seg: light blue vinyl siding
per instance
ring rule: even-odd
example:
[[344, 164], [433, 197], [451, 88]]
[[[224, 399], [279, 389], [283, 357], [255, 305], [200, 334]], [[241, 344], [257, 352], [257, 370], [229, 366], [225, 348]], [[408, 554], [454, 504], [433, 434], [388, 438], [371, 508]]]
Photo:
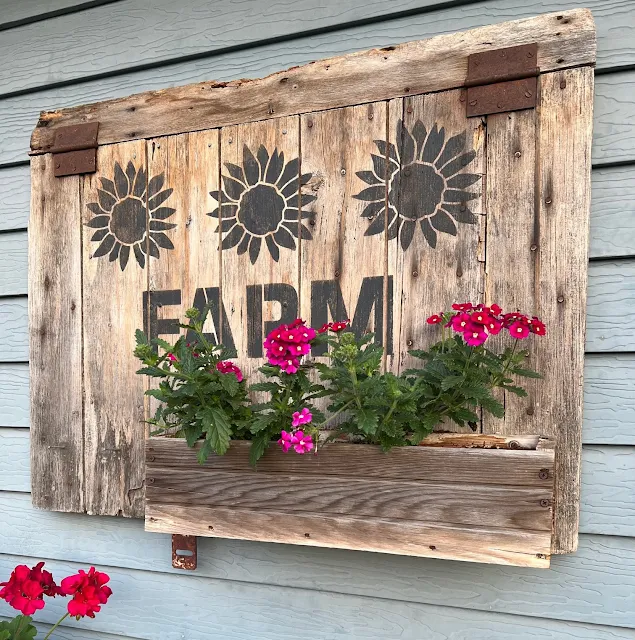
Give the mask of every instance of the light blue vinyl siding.
[[[27, 150], [38, 112], [198, 81], [257, 77], [311, 60], [581, 5], [580, 0], [324, 0], [318, 3], [307, 0], [128, 0], [85, 2], [77, 0], [0, 0], [0, 224], [0, 579], [18, 562], [33, 563], [42, 557], [59, 574], [94, 563], [111, 574], [115, 595], [94, 621], [71, 622], [55, 637], [61, 640], [335, 640], [341, 638], [377, 640], [635, 640], [635, 6], [631, 0], [586, 0], [597, 22], [599, 47], [594, 120], [593, 183], [585, 400], [580, 551], [554, 560], [548, 571], [226, 540], [200, 539], [198, 572], [189, 574], [171, 569], [169, 535], [146, 534], [140, 521], [35, 511], [29, 496], [28, 339], [26, 296], [27, 229], [30, 187]], [[56, 602], [39, 617], [43, 623], [54, 621], [61, 604]], [[0, 617], [12, 614], [2, 603]]]

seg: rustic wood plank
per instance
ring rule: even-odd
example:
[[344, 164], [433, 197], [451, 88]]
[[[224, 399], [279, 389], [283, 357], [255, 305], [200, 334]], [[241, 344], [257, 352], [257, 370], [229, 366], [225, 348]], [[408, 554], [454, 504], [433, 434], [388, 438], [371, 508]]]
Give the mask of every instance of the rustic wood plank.
[[231, 335], [222, 334], [223, 343], [236, 349], [238, 356], [237, 362], [248, 380], [253, 383], [261, 378], [257, 370], [263, 363], [263, 340], [278, 324], [291, 322], [298, 317], [299, 263], [299, 207], [300, 170], [299, 119], [295, 116], [222, 129], [220, 146], [222, 193], [215, 193], [215, 209], [221, 204], [223, 235], [221, 242], [222, 292], [227, 305], [222, 323]]
[[[408, 43], [389, 48], [335, 58], [273, 75], [261, 80], [202, 84], [133, 96], [129, 98], [42, 114], [31, 140], [31, 150], [37, 154], [50, 150], [57, 127], [91, 120], [100, 122], [99, 143], [104, 144], [230, 125], [317, 110], [459, 87], [464, 83], [468, 55], [494, 47], [499, 48], [535, 41], [539, 42], [538, 66], [544, 72], [576, 64], [595, 64], [595, 29], [591, 13], [586, 10], [575, 10], [479, 28], [466, 33], [438, 36], [428, 41]], [[180, 109], [171, 109], [177, 101]]]
[[40, 508], [61, 511], [81, 511], [84, 507], [83, 493], [84, 477], [82, 386], [82, 343], [81, 208], [80, 177], [58, 179], [53, 176], [53, 160], [51, 156], [33, 158], [29, 256], [30, 381], [31, 401], [30, 419], [32, 440], [31, 452], [33, 504]]
[[[553, 488], [527, 488], [464, 484], [460, 483], [438, 484], [340, 476], [253, 472], [246, 471], [212, 472], [205, 468], [187, 471], [164, 469], [152, 470], [154, 480], [147, 488], [147, 502], [162, 505], [220, 507], [262, 511], [277, 511], [287, 514], [348, 516], [359, 518], [438, 522], [457, 525], [468, 525], [551, 532], [552, 520], [550, 507]], [[547, 506], [540, 506], [543, 499]]]
[[146, 530], [158, 532], [178, 532], [187, 535], [234, 538], [333, 548], [343, 548], [411, 556], [442, 558], [466, 561], [548, 568], [551, 536], [550, 532], [518, 531], [495, 529], [456, 527], [379, 519], [375, 520], [315, 515], [291, 515], [284, 512], [231, 509], [216, 507], [164, 505], [160, 503], [148, 503], [146, 513]]
[[535, 450], [540, 443], [541, 437], [532, 435], [514, 436], [504, 436], [496, 434], [444, 433], [435, 432], [426, 437], [420, 444], [420, 446], [436, 447], [478, 448]]
[[151, 250], [160, 256], [156, 246], [152, 250], [147, 238], [147, 211], [154, 212], [166, 193], [160, 180], [147, 181], [145, 142], [138, 142], [99, 148], [97, 158], [99, 173], [84, 177], [83, 190], [83, 249], [84, 377], [85, 399], [84, 431], [85, 463], [87, 469], [85, 507], [89, 514], [139, 516], [143, 514], [143, 451], [146, 426], [144, 422], [144, 379], [134, 374], [139, 365], [132, 355], [135, 345], [134, 330], [143, 326], [143, 293], [148, 286], [146, 266]]
[[[453, 302], [479, 301], [483, 287], [483, 264], [479, 261], [481, 249], [481, 216], [484, 212], [483, 201], [485, 162], [485, 126], [480, 118], [467, 119], [461, 90], [403, 99], [402, 110], [398, 101], [391, 102], [391, 120], [401, 119], [405, 126], [393, 133], [400, 160], [400, 185], [396, 187], [394, 208], [400, 212], [394, 222], [402, 222], [394, 238], [389, 236], [389, 266], [396, 280], [395, 302], [402, 307], [396, 314], [399, 318], [398, 359], [394, 365], [395, 372], [420, 365], [420, 361], [409, 355], [410, 349], [424, 349], [441, 338], [439, 329], [426, 324], [427, 316], [447, 310]], [[443, 424], [443, 429], [460, 430], [457, 425]]]
[[[536, 213], [535, 195], [537, 148], [536, 138], [537, 113], [534, 109], [517, 112], [491, 115], [487, 119], [487, 221], [485, 303], [489, 305], [498, 303], [505, 312], [516, 311], [540, 316], [538, 254], [540, 239], [540, 229]], [[497, 394], [506, 409], [505, 417], [498, 419], [484, 411], [482, 420], [484, 433], [528, 433], [528, 416], [534, 416], [529, 423], [540, 430], [548, 412], [535, 414], [536, 395], [544, 380], [523, 379], [522, 384], [529, 396], [521, 399], [513, 394]], [[542, 338], [530, 337], [531, 357], [527, 365], [542, 373], [554, 344]], [[517, 341], [505, 332], [491, 341], [498, 351]], [[524, 276], [510, 279], [511, 269]]]
[[[452, 477], [460, 479], [462, 483], [544, 487], [549, 486], [553, 459], [553, 451], [538, 452], [517, 450], [505, 451], [469, 448], [462, 449], [425, 447], [409, 447], [393, 448], [388, 455], [375, 446], [370, 445], [337, 443], [320, 447], [318, 456], [286, 456], [273, 444], [256, 466], [258, 471], [268, 472], [306, 473], [309, 468], [311, 473], [323, 475], [340, 475], [401, 480], [408, 481], [443, 482]], [[154, 458], [148, 466], [147, 474], [166, 468], [191, 470], [199, 468], [194, 454], [182, 439], [162, 438], [150, 438], [146, 445], [146, 456]], [[248, 468], [249, 442], [234, 441], [226, 455], [212, 457], [214, 469], [221, 471], [243, 471]], [[548, 470], [547, 478], [539, 477], [542, 469]], [[509, 465], [508, 460], [514, 460], [513, 465]]]
[[358, 177], [361, 172], [372, 174], [375, 161], [375, 171], [385, 171], [383, 156], [374, 140], [384, 140], [386, 131], [386, 103], [378, 103], [305, 115], [301, 117], [302, 173], [311, 176], [305, 191], [309, 198], [317, 197], [316, 201], [303, 209], [314, 212], [311, 240], [302, 242], [301, 273], [301, 315], [317, 328], [326, 322], [351, 320], [353, 330], [360, 336], [369, 331], [375, 332], [377, 341], [385, 344], [388, 332], [392, 333], [392, 318], [386, 322], [391, 311], [389, 287], [385, 280], [386, 268], [385, 239], [380, 235], [365, 235], [369, 218], [361, 217], [373, 207], [373, 219], [384, 208], [385, 186], [373, 187], [379, 194], [372, 202], [359, 195], [380, 179], [375, 176], [364, 181]]

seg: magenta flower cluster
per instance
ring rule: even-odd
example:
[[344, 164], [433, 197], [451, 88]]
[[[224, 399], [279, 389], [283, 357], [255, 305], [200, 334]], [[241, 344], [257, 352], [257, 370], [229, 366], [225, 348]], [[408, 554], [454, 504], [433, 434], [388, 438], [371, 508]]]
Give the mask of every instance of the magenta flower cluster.
[[243, 379], [243, 375], [241, 369], [236, 365], [230, 361], [221, 361], [216, 364], [216, 368], [220, 373], [224, 374], [228, 374], [233, 373], [236, 377], [239, 384]]
[[265, 352], [269, 365], [278, 366], [287, 374], [293, 374], [297, 372], [300, 364], [300, 358], [310, 352], [310, 344], [317, 334], [313, 328], [307, 326], [303, 320], [299, 318], [288, 325], [281, 325], [270, 333], [264, 342]]
[[[281, 437], [278, 442], [285, 453], [289, 451], [292, 446], [297, 454], [303, 454], [308, 452], [314, 448], [313, 437], [309, 434], [305, 434], [303, 430], [298, 429], [291, 433], [284, 430], [281, 433]], [[311, 423], [312, 419], [312, 415], [308, 408], [304, 407], [300, 412], [294, 412], [292, 419], [292, 426], [297, 428], [303, 425]]]

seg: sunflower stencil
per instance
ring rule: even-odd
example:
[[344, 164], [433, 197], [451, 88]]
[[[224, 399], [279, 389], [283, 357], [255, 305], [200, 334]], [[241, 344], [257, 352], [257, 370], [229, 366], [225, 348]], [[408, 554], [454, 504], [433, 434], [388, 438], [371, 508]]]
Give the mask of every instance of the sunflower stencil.
[[173, 189], [164, 189], [164, 174], [155, 176], [148, 183], [145, 168], [137, 170], [132, 162], [128, 162], [125, 173], [120, 164], [115, 163], [113, 180], [101, 178], [101, 189], [98, 189], [98, 202], [87, 204], [87, 208], [95, 215], [85, 226], [96, 229], [90, 241], [101, 242], [91, 257], [97, 258], [108, 254], [111, 262], [118, 260], [122, 272], [126, 267], [129, 260], [131, 249], [139, 266], [144, 269], [146, 262], [146, 254], [159, 259], [159, 247], [166, 249], [174, 249], [174, 245], [164, 232], [174, 228], [178, 225], [164, 221], [175, 213], [175, 208], [160, 206], [172, 195]]
[[[369, 186], [353, 197], [368, 203], [361, 216], [372, 220], [364, 235], [373, 235], [386, 231], [389, 239], [399, 238], [402, 249], [407, 250], [411, 243], [418, 225], [430, 248], [436, 248], [438, 232], [457, 235], [457, 223], [474, 224], [478, 219], [466, 203], [479, 197], [480, 193], [465, 190], [482, 178], [480, 174], [460, 172], [476, 158], [476, 150], [465, 151], [467, 135], [464, 131], [446, 140], [445, 130], [436, 124], [428, 131], [421, 121], [417, 120], [410, 132], [400, 119], [396, 127], [400, 149], [390, 142], [374, 140], [381, 155], [371, 154], [373, 170], [357, 172], [357, 176]], [[386, 189], [388, 189], [388, 211], [386, 216]]]
[[296, 239], [311, 240], [313, 236], [302, 221], [313, 216], [311, 212], [304, 211], [303, 207], [315, 200], [315, 196], [300, 193], [299, 188], [313, 176], [310, 172], [299, 177], [299, 159], [295, 158], [285, 164], [284, 154], [276, 149], [270, 154], [262, 144], [255, 155], [244, 145], [242, 167], [231, 163], [224, 163], [229, 175], [222, 175], [222, 194], [215, 190], [209, 193], [221, 205], [207, 215], [219, 219], [219, 229], [224, 235], [220, 249], [227, 250], [236, 247], [239, 255], [248, 251], [251, 263], [255, 264], [264, 241], [273, 260], [278, 262], [281, 248], [296, 250]]

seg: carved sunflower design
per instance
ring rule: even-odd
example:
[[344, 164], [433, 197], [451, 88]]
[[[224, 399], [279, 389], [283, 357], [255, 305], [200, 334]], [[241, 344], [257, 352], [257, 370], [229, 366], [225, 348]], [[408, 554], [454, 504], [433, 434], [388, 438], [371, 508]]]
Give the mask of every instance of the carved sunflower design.
[[[407, 250], [411, 243], [418, 225], [429, 246], [435, 249], [437, 241], [437, 232], [457, 235], [457, 223], [474, 224], [478, 219], [465, 203], [480, 197], [478, 193], [465, 190], [482, 178], [478, 173], [459, 173], [474, 160], [477, 152], [473, 150], [465, 151], [466, 141], [466, 130], [446, 140], [445, 129], [435, 124], [429, 132], [420, 120], [416, 121], [411, 132], [399, 120], [397, 127], [397, 139], [401, 142], [400, 154], [394, 144], [381, 140], [375, 141], [381, 155], [371, 154], [373, 170], [357, 172], [357, 176], [370, 186], [355, 195], [356, 199], [369, 202], [361, 215], [372, 220], [364, 235], [372, 235], [387, 231], [389, 239], [399, 238], [403, 251]], [[388, 189], [388, 211], [386, 216], [386, 189]]]
[[245, 144], [243, 151], [243, 166], [225, 163], [228, 175], [222, 175], [223, 192], [214, 191], [209, 194], [221, 205], [208, 215], [219, 219], [219, 229], [225, 234], [221, 244], [222, 251], [236, 247], [239, 255], [248, 251], [251, 263], [255, 263], [260, 253], [263, 239], [273, 260], [279, 261], [280, 247], [296, 250], [296, 239], [312, 240], [312, 235], [302, 221], [311, 217], [312, 212], [303, 211], [303, 207], [315, 200], [315, 196], [300, 193], [299, 188], [311, 178], [311, 173], [299, 176], [299, 161], [297, 157], [285, 164], [284, 154], [275, 149], [271, 155], [262, 144], [255, 155]]
[[98, 191], [98, 202], [86, 204], [88, 208], [95, 216], [85, 225], [96, 230], [90, 241], [101, 242], [91, 257], [95, 258], [108, 255], [111, 262], [118, 260], [122, 272], [128, 264], [131, 248], [139, 266], [144, 269], [146, 261], [146, 254], [159, 259], [159, 247], [166, 249], [174, 249], [174, 245], [164, 232], [174, 228], [178, 225], [164, 221], [175, 213], [175, 208], [160, 206], [172, 195], [173, 189], [164, 189], [164, 174], [155, 176], [148, 183], [145, 169], [136, 169], [133, 163], [129, 162], [124, 173], [120, 163], [115, 163], [113, 180], [101, 177], [101, 187]]

